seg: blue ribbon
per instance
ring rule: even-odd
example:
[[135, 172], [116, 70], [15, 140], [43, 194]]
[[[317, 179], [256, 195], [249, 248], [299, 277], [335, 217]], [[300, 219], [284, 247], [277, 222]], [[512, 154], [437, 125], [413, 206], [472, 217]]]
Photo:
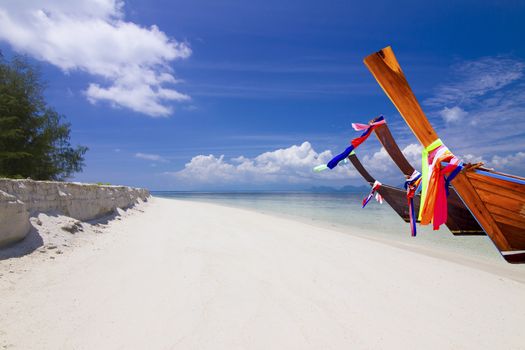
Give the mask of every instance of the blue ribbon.
[[[362, 143], [369, 135], [372, 131], [374, 126], [372, 125], [363, 132], [361, 136], [352, 140], [352, 144], [347, 148], [340, 154], [336, 156], [331, 160], [327, 163], [327, 167], [331, 169], [335, 168], [340, 162], [348, 157], [352, 151]], [[384, 116], [380, 116], [374, 120], [374, 123], [384, 120]]]

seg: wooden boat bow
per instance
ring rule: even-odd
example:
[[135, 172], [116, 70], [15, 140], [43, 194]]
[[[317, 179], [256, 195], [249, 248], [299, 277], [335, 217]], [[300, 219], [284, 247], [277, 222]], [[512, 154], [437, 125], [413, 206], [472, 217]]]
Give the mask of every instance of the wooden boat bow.
[[[388, 185], [382, 184], [377, 191], [399, 216], [406, 222], [410, 222], [410, 216], [407, 204], [406, 191], [402, 189]], [[365, 168], [358, 158], [355, 153], [351, 153], [348, 157], [349, 160], [364, 179], [373, 187], [375, 180]], [[420, 197], [416, 195], [415, 202], [414, 200], [416, 209], [419, 209]]]
[[[446, 225], [454, 235], [485, 235], [485, 233], [479, 225], [468, 209], [461, 200], [455, 190], [452, 187], [449, 192], [448, 203], [448, 216]], [[387, 124], [383, 124], [376, 128], [374, 131], [381, 144], [394, 162], [405, 176], [408, 177], [412, 175], [415, 169], [408, 161], [402, 152], [389, 129]]]
[[[525, 263], [525, 178], [507, 175], [491, 171], [476, 170], [474, 171], [463, 171], [457, 175], [452, 184], [463, 201], [481, 226], [508, 262], [515, 263]], [[438, 139], [438, 136], [428, 120], [410, 87], [391, 47], [387, 47], [363, 59], [365, 64], [384, 91], [396, 107], [412, 131], [425, 148]]]

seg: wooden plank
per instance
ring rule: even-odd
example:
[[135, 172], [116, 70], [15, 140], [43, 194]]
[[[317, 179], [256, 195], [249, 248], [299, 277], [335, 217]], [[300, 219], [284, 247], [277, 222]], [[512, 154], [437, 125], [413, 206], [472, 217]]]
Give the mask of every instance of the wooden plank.
[[505, 217], [516, 222], [518, 227], [522, 227], [525, 234], [525, 217], [522, 216], [518, 214], [514, 211], [509, 209], [497, 206], [490, 203], [485, 203], [486, 207], [494, 214]]
[[523, 204], [515, 199], [504, 196], [501, 196], [496, 193], [487, 191], [478, 187], [477, 192], [480, 198], [486, 205], [491, 204], [491, 205], [509, 209], [514, 211], [521, 216], [520, 211], [523, 211]]
[[524, 204], [523, 200], [524, 196], [515, 191], [509, 189], [502, 186], [499, 186], [493, 183], [486, 182], [471, 178], [467, 175], [471, 183], [476, 189], [478, 191], [482, 190], [483, 191], [492, 193], [496, 195], [494, 198], [497, 202], [497, 197], [503, 197], [507, 199], [511, 200], [521, 205], [520, 206]]
[[[387, 204], [391, 206], [392, 208], [404, 221], [409, 222], [409, 218], [408, 205], [406, 199], [406, 191], [390, 186], [386, 185], [382, 185], [378, 191], [383, 197]], [[357, 170], [366, 181], [371, 185], [376, 181], [368, 172], [364, 167], [358, 158], [355, 154], [351, 154], [348, 158]], [[417, 210], [419, 210], [419, 198], [417, 198]]]
[[512, 247], [510, 251], [515, 250], [521, 250], [525, 251], [524, 246], [525, 248], [525, 236], [523, 233], [523, 228], [508, 224], [500, 221], [498, 224], [501, 230], [508, 233], [506, 236], [510, 246]]
[[383, 124], [374, 130], [377, 137], [387, 152], [394, 162], [402, 172], [405, 176], [411, 176], [415, 169], [412, 166], [408, 161], [402, 152], [391, 133], [387, 125]]
[[485, 235], [484, 231], [466, 207], [453, 187], [449, 189], [448, 204], [448, 216], [446, 224], [454, 235]]
[[424, 147], [428, 146], [438, 138], [438, 137], [422, 110], [403, 73], [399, 65], [391, 47], [387, 47], [365, 58], [364, 62], [382, 88], [401, 114], [415, 135]]
[[525, 193], [525, 187], [521, 184], [492, 177], [489, 175], [485, 175], [477, 173], [473, 171], [468, 171], [467, 174], [472, 183], [473, 181], [490, 185], [497, 187], [499, 189], [504, 189], [511, 192], [518, 194], [520, 199], [523, 200]]
[[[406, 222], [410, 222], [409, 212], [406, 197], [405, 191], [398, 188], [386, 185], [382, 185], [378, 190], [380, 194], [392, 209]], [[418, 203], [419, 206], [419, 200]]]
[[458, 174], [453, 181], [453, 185], [459, 195], [463, 201], [468, 207], [483, 229], [501, 251], [511, 250], [509, 243], [503, 234], [489, 211], [485, 206], [483, 202], [474, 188], [470, 183], [468, 179], [463, 172]]
[[375, 180], [368, 172], [364, 167], [355, 154], [352, 154], [348, 156], [348, 158], [353, 165], [360, 174], [365, 180], [371, 184], [372, 184], [376, 181]]
[[[525, 229], [523, 227], [523, 223], [519, 221], [512, 219], [502, 215], [499, 215], [498, 213], [494, 213], [492, 214], [495, 219], [497, 223], [502, 223], [512, 227], [516, 228], [516, 234], [520, 232], [525, 233]], [[524, 243], [525, 241], [525, 235], [524, 237]]]
[[[426, 147], [436, 140], [438, 136], [430, 124], [422, 110], [403, 73], [391, 48], [388, 47], [365, 58], [364, 62], [375, 78], [396, 107], [422, 145]], [[482, 227], [501, 251], [507, 251], [512, 249], [492, 216], [479, 197], [475, 189], [467, 177], [464, 173], [460, 173], [453, 182], [453, 185], [464, 202]]]

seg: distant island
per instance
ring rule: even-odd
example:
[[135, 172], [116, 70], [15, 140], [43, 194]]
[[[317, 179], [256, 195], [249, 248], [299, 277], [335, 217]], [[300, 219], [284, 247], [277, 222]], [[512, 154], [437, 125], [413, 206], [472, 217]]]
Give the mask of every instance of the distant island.
[[369, 187], [365, 186], [355, 186], [347, 185], [338, 189], [333, 187], [327, 186], [313, 186], [306, 190], [306, 192], [321, 193], [364, 193], [368, 191], [369, 191]]

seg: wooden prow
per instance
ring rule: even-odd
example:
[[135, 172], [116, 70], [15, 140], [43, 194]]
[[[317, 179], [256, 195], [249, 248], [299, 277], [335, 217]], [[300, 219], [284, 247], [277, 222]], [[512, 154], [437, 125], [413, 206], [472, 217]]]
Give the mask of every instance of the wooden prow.
[[[452, 187], [449, 192], [448, 203], [448, 216], [446, 225], [454, 235], [485, 235], [485, 233], [461, 200], [454, 189]], [[411, 176], [415, 170], [405, 157], [392, 135], [386, 123], [376, 128], [374, 131], [380, 142], [391, 158], [405, 176]]]
[[360, 174], [368, 183], [372, 185], [375, 181], [375, 180], [370, 174], [364, 167], [355, 154], [351, 154], [348, 158], [352, 164]]
[[385, 48], [365, 58], [364, 62], [382, 88], [401, 114], [420, 142], [425, 148], [438, 138], [437, 134], [434, 130], [423, 112], [404, 75], [390, 46]]
[[404, 155], [398, 145], [394, 140], [393, 136], [385, 123], [376, 128], [374, 131], [376, 135], [380, 142], [391, 158], [398, 167], [402, 172], [405, 176], [411, 176], [415, 169], [413, 167], [408, 161]]
[[[406, 195], [406, 191], [402, 189], [387, 185], [382, 184], [377, 191], [397, 214], [406, 222], [410, 222], [410, 216], [407, 204]], [[372, 186], [374, 184], [375, 180], [365, 168], [354, 153], [347, 156], [350, 161], [363, 178]], [[416, 196], [414, 199], [414, 205], [418, 211], [420, 200], [420, 196]]]
[[[363, 59], [365, 64], [390, 99], [396, 107], [422, 145], [426, 147], [439, 138], [422, 110], [403, 73], [391, 47], [387, 47], [382, 50]], [[484, 191], [475, 187], [475, 172], [462, 172], [453, 180], [453, 185], [459, 195], [483, 229], [502, 253], [505, 259], [510, 262], [525, 262], [525, 242], [524, 227], [521, 223], [523, 219], [523, 214], [516, 214], [517, 218], [511, 222], [513, 229], [508, 231], [503, 220], [496, 215], [493, 216], [487, 205], [492, 205]], [[523, 200], [515, 199], [516, 205], [524, 209]], [[497, 205], [504, 206], [496, 199], [490, 199]], [[479, 196], [485, 195], [484, 200]]]

